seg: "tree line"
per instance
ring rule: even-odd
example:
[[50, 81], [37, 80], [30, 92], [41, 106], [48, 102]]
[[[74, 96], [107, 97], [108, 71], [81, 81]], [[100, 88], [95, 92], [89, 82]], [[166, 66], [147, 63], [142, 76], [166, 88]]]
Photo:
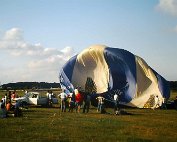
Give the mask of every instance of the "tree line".
[[15, 82], [17, 83], [13, 83], [3, 84], [1, 87], [2, 90], [12, 90], [10, 89], [14, 90], [23, 89], [21, 90], [30, 89], [45, 89], [56, 88], [60, 88], [60, 84], [59, 83], [55, 83], [54, 81], [54, 83], [42, 82]]
[[170, 89], [175, 90], [177, 90], [177, 81], [170, 81]]

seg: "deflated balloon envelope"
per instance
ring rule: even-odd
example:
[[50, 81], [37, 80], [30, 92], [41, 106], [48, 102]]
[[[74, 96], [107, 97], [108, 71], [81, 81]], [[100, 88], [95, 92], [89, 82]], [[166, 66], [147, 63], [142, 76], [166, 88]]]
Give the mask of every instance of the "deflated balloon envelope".
[[112, 105], [114, 93], [120, 93], [120, 103], [127, 106], [143, 108], [151, 108], [154, 102], [154, 97], [158, 95], [159, 99], [165, 98], [168, 99], [170, 94], [169, 83], [146, 63], [143, 59], [123, 49], [107, 47], [102, 45], [96, 45], [85, 49], [80, 53], [70, 59], [63, 67], [60, 71], [59, 75], [59, 79], [61, 86], [66, 88], [72, 92], [74, 88], [79, 87], [81, 91], [86, 92], [91, 94], [93, 103], [97, 95], [101, 95], [105, 97], [108, 105]]

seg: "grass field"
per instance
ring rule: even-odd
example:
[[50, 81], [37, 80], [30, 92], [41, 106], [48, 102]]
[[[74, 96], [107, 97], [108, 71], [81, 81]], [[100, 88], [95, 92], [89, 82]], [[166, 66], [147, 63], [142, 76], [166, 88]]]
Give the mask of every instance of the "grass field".
[[158, 109], [154, 110], [148, 109], [124, 109], [131, 115], [125, 115], [115, 116], [112, 109], [106, 109], [111, 114], [98, 114], [95, 108], [91, 108], [89, 114], [77, 113], [61, 112], [58, 105], [53, 108], [47, 108], [31, 107], [27, 110], [23, 110], [23, 116], [16, 118], [12, 117], [0, 119], [0, 141], [15, 141], [19, 142], [23, 141], [25, 142], [32, 141], [39, 142], [46, 141], [69, 142], [91, 142], [107, 142], [126, 141], [130, 142], [133, 141], [137, 142], [142, 141], [160, 141], [177, 142], [177, 110], [162, 110]]

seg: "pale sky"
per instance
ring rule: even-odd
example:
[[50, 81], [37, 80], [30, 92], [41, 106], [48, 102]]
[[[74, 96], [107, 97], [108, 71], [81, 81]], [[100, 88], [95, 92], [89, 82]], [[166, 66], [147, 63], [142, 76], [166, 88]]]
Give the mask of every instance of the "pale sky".
[[58, 75], [63, 64], [71, 57], [92, 45], [99, 44], [106, 45], [110, 47], [121, 48], [141, 57], [155, 70], [166, 79], [170, 81], [174, 81], [177, 80], [177, 62], [176, 58], [177, 54], [177, 0], [0, 0], [0, 84], [13, 82], [30, 81], [59, 82]]

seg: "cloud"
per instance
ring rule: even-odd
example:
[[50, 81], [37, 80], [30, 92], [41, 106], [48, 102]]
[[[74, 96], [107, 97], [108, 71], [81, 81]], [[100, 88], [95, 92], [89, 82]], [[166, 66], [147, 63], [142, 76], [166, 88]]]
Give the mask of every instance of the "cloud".
[[[23, 32], [21, 29], [17, 28], [13, 28], [5, 32], [0, 40], [0, 61], [4, 60], [5, 58], [5, 61], [1, 63], [1, 68], [3, 65], [3, 67], [0, 71], [1, 76], [0, 77], [0, 82], [10, 82], [13, 80], [14, 82], [21, 81], [37, 81], [54, 82], [58, 81], [58, 76], [59, 70], [68, 59], [74, 55], [74, 51], [73, 48], [69, 47], [60, 50], [57, 48], [47, 48], [43, 47], [40, 43], [32, 44], [29, 43], [25, 41], [23, 36]], [[4, 57], [4, 59], [1, 58]]]
[[167, 13], [174, 16], [177, 16], [177, 0], [159, 0], [159, 3], [156, 7], [157, 10]]
[[[160, 11], [172, 16], [177, 17], [177, 0], [159, 0], [159, 2], [157, 6], [156, 5], [156, 10]], [[170, 28], [170, 31], [173, 32], [177, 33], [177, 26], [175, 27]]]
[[23, 40], [23, 31], [21, 29], [17, 28], [13, 28], [5, 32], [4, 39], [5, 40]]
[[17, 28], [13, 28], [9, 30], [8, 30], [0, 40], [0, 49], [6, 50], [9, 54], [16, 56], [22, 56], [20, 55], [29, 56], [35, 56], [46, 57], [54, 55], [60, 55], [67, 54], [68, 56], [72, 53], [70, 47], [65, 47], [67, 48], [60, 51], [60, 50], [56, 48], [45, 48], [39, 43], [34, 44], [26, 43], [28, 42], [24, 41], [23, 34], [22, 30], [21, 30]]

